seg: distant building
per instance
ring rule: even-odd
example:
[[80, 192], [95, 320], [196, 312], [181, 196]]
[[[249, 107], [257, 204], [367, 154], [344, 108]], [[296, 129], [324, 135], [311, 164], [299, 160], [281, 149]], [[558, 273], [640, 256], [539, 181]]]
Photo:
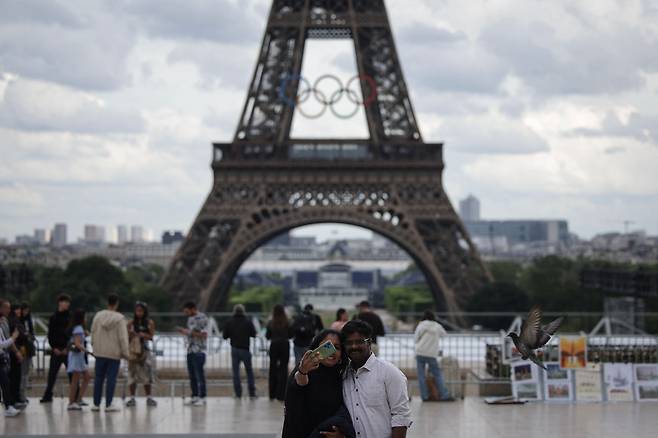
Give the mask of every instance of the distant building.
[[84, 226], [84, 236], [83, 241], [87, 244], [99, 244], [105, 242], [105, 227], [98, 225], [92, 225], [88, 224]]
[[56, 223], [53, 231], [51, 235], [51, 242], [53, 246], [57, 247], [61, 247], [67, 245], [67, 225], [64, 223]]
[[161, 240], [162, 244], [167, 245], [174, 244], [172, 243], [182, 242], [185, 238], [185, 237], [181, 231], [166, 231], [162, 234], [162, 238]]
[[478, 199], [472, 195], [470, 195], [464, 199], [459, 202], [459, 208], [460, 216], [463, 221], [480, 221], [480, 203]]
[[131, 241], [137, 243], [143, 242], [146, 240], [145, 235], [144, 228], [141, 226], [137, 225], [133, 225], [131, 228]]
[[117, 228], [117, 243], [120, 245], [127, 243], [129, 241], [128, 228], [126, 225], [118, 225]]
[[383, 282], [380, 270], [360, 271], [353, 271], [349, 264], [337, 263], [331, 263], [320, 267], [317, 271], [294, 271], [292, 282], [292, 291], [297, 293], [297, 303], [302, 307], [309, 303], [319, 309], [336, 309], [340, 307], [351, 308], [360, 301], [367, 300], [371, 301], [375, 307], [383, 305]]
[[37, 244], [37, 241], [33, 236], [29, 235], [18, 235], [15, 237], [15, 241], [16, 245], [32, 245]]
[[485, 221], [464, 221], [465, 225], [470, 235], [475, 237], [492, 239], [492, 241], [500, 237], [504, 237], [509, 246], [539, 242], [558, 243], [565, 243], [569, 241], [569, 234], [568, 225], [567, 220], [487, 220]]
[[47, 230], [45, 229], [35, 229], [34, 232], [34, 237], [35, 241], [39, 244], [45, 244], [48, 242], [47, 235]]

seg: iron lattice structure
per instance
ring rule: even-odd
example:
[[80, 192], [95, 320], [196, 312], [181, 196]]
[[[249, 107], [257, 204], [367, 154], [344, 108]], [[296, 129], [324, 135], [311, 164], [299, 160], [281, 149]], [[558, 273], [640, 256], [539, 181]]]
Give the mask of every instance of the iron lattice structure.
[[[383, 0], [274, 0], [246, 101], [233, 142], [213, 145], [214, 184], [210, 193], [163, 280], [164, 285], [178, 303], [188, 300], [197, 301], [203, 310], [217, 310], [225, 307], [232, 280], [240, 266], [254, 250], [279, 233], [308, 224], [334, 222], [364, 227], [387, 237], [405, 249], [424, 273], [439, 309], [457, 312], [472, 293], [491, 278], [442, 187], [442, 143], [423, 143], [406, 87]], [[354, 41], [358, 76], [372, 78], [376, 87], [376, 99], [364, 108], [370, 136], [367, 140], [314, 140], [292, 139], [290, 134], [294, 109], [280, 98], [279, 87], [285, 82], [289, 95], [296, 96], [298, 83], [285, 79], [300, 74], [305, 43], [308, 38], [348, 38]], [[360, 82], [363, 97], [370, 94], [373, 81]]]

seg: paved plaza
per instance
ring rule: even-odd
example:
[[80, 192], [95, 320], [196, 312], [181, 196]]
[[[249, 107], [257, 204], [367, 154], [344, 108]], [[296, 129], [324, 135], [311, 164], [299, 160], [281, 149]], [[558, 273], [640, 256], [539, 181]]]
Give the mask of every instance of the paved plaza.
[[[184, 434], [188, 436], [208, 435], [224, 438], [278, 438], [282, 423], [283, 407], [281, 403], [261, 398], [256, 400], [238, 400], [228, 397], [210, 398], [206, 407], [186, 407], [180, 398], [159, 398], [158, 408], [146, 408], [144, 399], [139, 399], [138, 407], [115, 413], [68, 412], [64, 401], [58, 399], [49, 405], [41, 405], [33, 398], [25, 413], [15, 418], [0, 418], [0, 431], [3, 436], [36, 435], [83, 435], [99, 437], [112, 434], [129, 434], [135, 437], [154, 434], [163, 435]], [[653, 436], [658, 428], [658, 403], [617, 403], [575, 404], [530, 403], [525, 405], [488, 406], [478, 397], [469, 397], [462, 401], [451, 403], [422, 403], [415, 397], [411, 404], [415, 421], [407, 436], [411, 438], [430, 437], [484, 437], [499, 438], [584, 437], [612, 438]]]

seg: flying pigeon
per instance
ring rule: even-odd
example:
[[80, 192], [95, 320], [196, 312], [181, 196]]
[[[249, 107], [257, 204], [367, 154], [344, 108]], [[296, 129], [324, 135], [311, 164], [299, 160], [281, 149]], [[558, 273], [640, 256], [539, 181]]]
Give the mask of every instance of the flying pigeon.
[[542, 361], [536, 356], [535, 351], [546, 344], [557, 330], [564, 318], [560, 317], [550, 323], [542, 327], [541, 322], [542, 313], [538, 306], [534, 306], [530, 311], [526, 320], [523, 321], [519, 336], [515, 333], [509, 333], [508, 337], [512, 338], [514, 344], [521, 355], [523, 360], [529, 359], [540, 367], [546, 369]]

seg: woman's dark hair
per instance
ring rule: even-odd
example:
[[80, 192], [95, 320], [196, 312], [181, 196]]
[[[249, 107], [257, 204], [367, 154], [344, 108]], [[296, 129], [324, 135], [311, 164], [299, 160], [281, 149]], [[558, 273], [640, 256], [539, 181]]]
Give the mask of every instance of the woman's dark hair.
[[347, 365], [347, 357], [345, 351], [345, 337], [343, 333], [332, 329], [324, 329], [317, 334], [313, 339], [309, 347], [309, 350], [313, 350], [319, 347], [321, 343], [327, 336], [332, 335], [336, 336], [340, 340], [341, 356], [341, 361], [336, 366], [337, 371], [342, 374], [345, 369]]
[[435, 315], [433, 311], [428, 309], [429, 310], [425, 310], [423, 314], [423, 318], [421, 319], [425, 320], [436, 321], [436, 319]]
[[[138, 306], [139, 307], [144, 310], [143, 311], [143, 316], [141, 319], [142, 324], [144, 325], [148, 325], [149, 321], [149, 316], [148, 305], [143, 302], [139, 301], [135, 303], [135, 310]], [[133, 323], [133, 327], [137, 327], [138, 326], [140, 321], [136, 314], [136, 312], [134, 312]]]
[[85, 311], [82, 309], [78, 308], [73, 311], [72, 316], [70, 320], [68, 330], [70, 335], [71, 333], [72, 335], [73, 328], [76, 326], [81, 325], [84, 330], [85, 326]]
[[347, 313], [346, 309], [342, 308], [339, 308], [336, 313], [336, 321], [340, 321], [343, 314]]
[[341, 331], [346, 338], [350, 335], [356, 333], [360, 334], [366, 338], [371, 338], [373, 331], [371, 325], [364, 321], [360, 320], [352, 320], [347, 322]]
[[277, 304], [273, 307], [272, 314], [272, 318], [271, 323], [273, 329], [278, 329], [287, 328], [289, 325], [289, 321], [284, 308], [281, 304]]

